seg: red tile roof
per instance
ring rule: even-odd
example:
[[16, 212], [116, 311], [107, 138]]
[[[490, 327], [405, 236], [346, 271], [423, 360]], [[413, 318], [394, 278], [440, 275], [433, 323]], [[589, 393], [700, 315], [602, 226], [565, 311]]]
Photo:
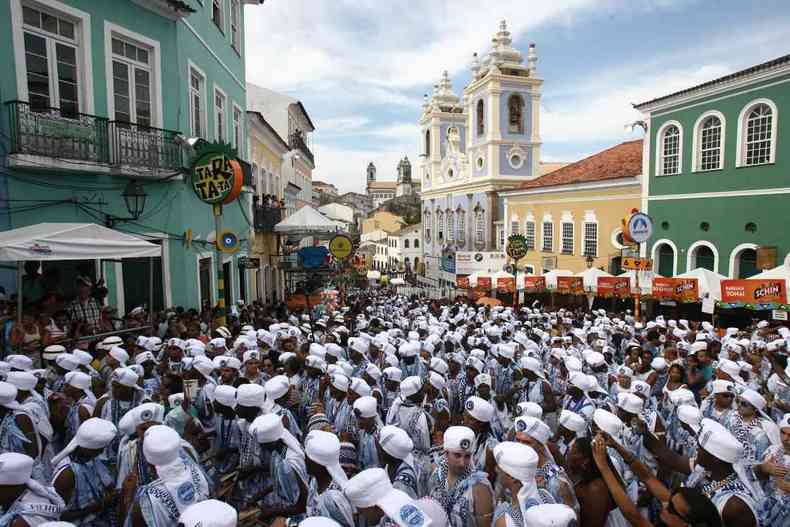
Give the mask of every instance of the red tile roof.
[[633, 141], [625, 142], [558, 169], [536, 179], [522, 184], [520, 189], [530, 189], [580, 183], [584, 183], [638, 176], [642, 173], [642, 139]]

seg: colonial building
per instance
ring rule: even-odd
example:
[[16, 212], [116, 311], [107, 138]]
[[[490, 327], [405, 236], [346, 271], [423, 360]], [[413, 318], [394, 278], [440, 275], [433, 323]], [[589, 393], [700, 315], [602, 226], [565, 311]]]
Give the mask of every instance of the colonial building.
[[407, 274], [413, 274], [417, 273], [422, 261], [422, 244], [421, 242], [422, 230], [420, 223], [402, 228], [397, 234], [399, 251], [399, 262], [406, 270]]
[[497, 227], [497, 250], [504, 250], [506, 237], [513, 234], [525, 235], [530, 250], [518, 266], [530, 273], [540, 274], [553, 269], [571, 270], [575, 273], [590, 267], [599, 267], [613, 274], [621, 274], [620, 264], [623, 248], [621, 220], [634, 208], [638, 208], [641, 196], [640, 185], [642, 170], [642, 140], [623, 143], [561, 168], [534, 180], [523, 183], [519, 189], [501, 192], [505, 202], [504, 225]]
[[463, 100], [456, 95], [446, 72], [433, 90], [432, 96], [425, 99], [420, 120], [422, 152], [418, 169], [421, 182], [423, 249], [427, 275], [434, 280], [455, 283], [455, 275], [441, 270], [440, 264], [443, 253], [459, 251], [493, 251], [498, 243], [496, 225], [503, 221], [504, 201], [497, 195], [500, 191], [515, 188], [542, 175], [540, 160], [539, 103], [543, 81], [537, 76], [537, 56], [534, 44], [530, 45], [525, 62], [522, 52], [512, 47], [511, 35], [503, 21], [498, 32], [494, 35], [492, 48], [481, 61], [475, 56], [471, 68], [472, 80], [463, 90]]
[[371, 234], [381, 231], [387, 234], [392, 234], [398, 232], [405, 224], [403, 218], [387, 211], [379, 210], [369, 216], [367, 219], [363, 220], [361, 232], [363, 240], [372, 239], [378, 239], [378, 237], [371, 238]]
[[766, 266], [790, 263], [790, 231], [777, 225], [786, 217], [790, 201], [788, 141], [790, 134], [790, 119], [779, 117], [790, 110], [790, 54], [696, 86], [635, 105], [644, 115], [647, 131], [644, 152], [645, 183], [643, 187], [642, 209], [648, 212], [654, 223], [653, 238], [647, 243], [646, 254], [653, 258], [656, 272], [668, 276], [703, 267], [733, 278], [744, 278], [757, 273], [757, 252], [777, 256], [767, 258]]
[[315, 208], [333, 201], [338, 197], [339, 193], [335, 185], [317, 180], [312, 180], [313, 198], [313, 205]]
[[[180, 2], [164, 0], [8, 0], [0, 3], [0, 17], [6, 25], [0, 51], [6, 73], [0, 79], [0, 92], [4, 97], [0, 131], [4, 138], [0, 192], [4, 205], [0, 214], [0, 229], [11, 229], [45, 222], [98, 223], [144, 237], [162, 246], [162, 256], [155, 261], [153, 310], [178, 304], [189, 308], [217, 302], [214, 241], [216, 237], [212, 207], [200, 202], [186, 183], [191, 155], [185, 146], [190, 138], [230, 143], [242, 161], [248, 161], [245, 104], [244, 4], [261, 4], [260, 0], [230, 0], [222, 2]], [[44, 263], [58, 274], [66, 297], [73, 293], [76, 274], [103, 275], [109, 290], [107, 301], [122, 313], [148, 302], [148, 261], [130, 260]], [[252, 188], [248, 179], [239, 205], [226, 207], [222, 226], [248, 240]], [[239, 256], [248, 256], [247, 242], [238, 254], [224, 257], [226, 303], [247, 297], [249, 290], [237, 264]], [[8, 292], [16, 288], [13, 274], [3, 270], [0, 280]]]
[[366, 170], [366, 194], [371, 197], [373, 204], [373, 208], [377, 208], [385, 202], [396, 197], [419, 194], [420, 190], [420, 183], [412, 180], [412, 166], [407, 156], [400, 160], [397, 169], [397, 176], [395, 181], [377, 181], [376, 176], [376, 167], [371, 161]]

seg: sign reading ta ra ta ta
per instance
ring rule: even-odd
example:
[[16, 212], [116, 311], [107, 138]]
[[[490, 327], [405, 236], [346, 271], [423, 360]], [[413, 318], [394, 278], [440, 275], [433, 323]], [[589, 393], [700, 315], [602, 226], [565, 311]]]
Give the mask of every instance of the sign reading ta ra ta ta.
[[210, 144], [201, 148], [192, 167], [191, 186], [198, 199], [208, 204], [229, 204], [239, 197], [243, 182], [243, 171], [240, 164], [226, 145], [216, 144]]

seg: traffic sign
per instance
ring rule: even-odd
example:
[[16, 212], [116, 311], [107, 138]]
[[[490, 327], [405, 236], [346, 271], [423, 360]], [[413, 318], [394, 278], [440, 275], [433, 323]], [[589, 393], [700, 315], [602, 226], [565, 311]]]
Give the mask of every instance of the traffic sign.
[[518, 260], [525, 257], [528, 251], [527, 239], [523, 235], [515, 234], [509, 237], [506, 250], [507, 255], [514, 260]]
[[652, 236], [653, 228], [653, 223], [651, 218], [646, 214], [640, 212], [636, 212], [629, 217], [628, 224], [628, 235], [635, 243], [642, 243], [648, 240]]
[[625, 269], [634, 270], [642, 270], [640, 271], [652, 270], [652, 265], [653, 263], [651, 259], [647, 258], [624, 257], [622, 258], [621, 267]]
[[329, 243], [329, 251], [335, 259], [344, 260], [350, 257], [353, 252], [354, 246], [353, 242], [350, 237], [342, 234], [338, 234], [332, 238]]

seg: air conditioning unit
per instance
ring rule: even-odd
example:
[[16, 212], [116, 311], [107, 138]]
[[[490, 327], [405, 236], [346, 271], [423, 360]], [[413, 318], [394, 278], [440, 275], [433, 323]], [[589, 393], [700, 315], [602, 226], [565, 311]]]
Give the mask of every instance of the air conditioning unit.
[[557, 265], [557, 256], [545, 256], [541, 258], [542, 264], [543, 269], [547, 270], [551, 270], [556, 269]]

